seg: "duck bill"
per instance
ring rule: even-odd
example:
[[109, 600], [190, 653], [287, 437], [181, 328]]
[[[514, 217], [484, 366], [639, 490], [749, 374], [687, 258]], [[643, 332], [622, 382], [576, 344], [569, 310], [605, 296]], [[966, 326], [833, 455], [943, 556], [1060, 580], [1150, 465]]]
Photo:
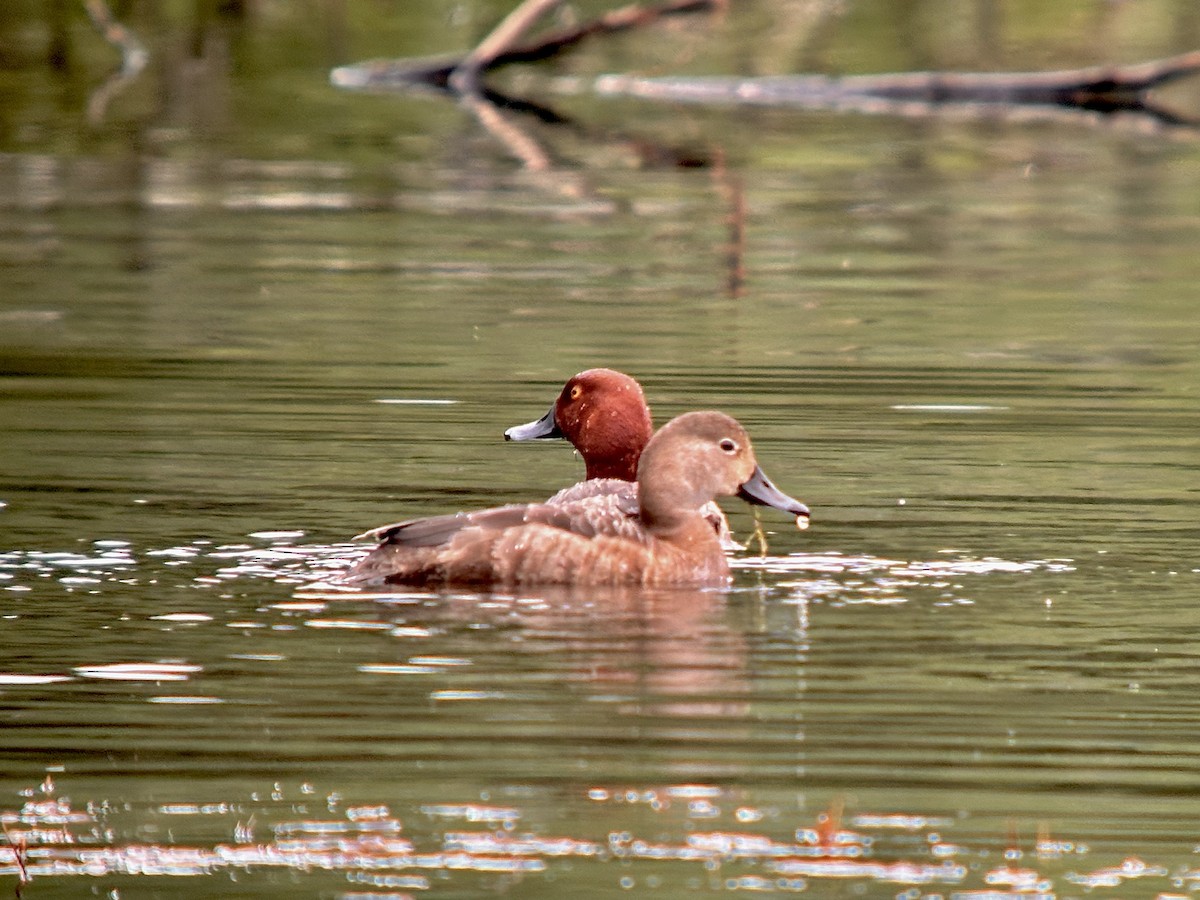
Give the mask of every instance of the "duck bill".
[[553, 405], [548, 412], [538, 420], [521, 425], [511, 427], [504, 432], [505, 439], [509, 441], [519, 441], [561, 439], [564, 437], [555, 420], [555, 410]]
[[810, 512], [806, 505], [785, 494], [772, 484], [760, 467], [756, 466], [750, 478], [739, 487], [738, 497], [752, 504], [769, 506], [796, 517], [808, 519]]

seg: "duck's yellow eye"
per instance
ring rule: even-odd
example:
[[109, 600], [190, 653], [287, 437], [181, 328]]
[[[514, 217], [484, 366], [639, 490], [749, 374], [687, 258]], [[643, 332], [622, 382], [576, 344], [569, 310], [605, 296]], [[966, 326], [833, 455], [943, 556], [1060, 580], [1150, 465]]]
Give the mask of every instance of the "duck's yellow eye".
[[738, 448], [737, 442], [727, 438], [720, 441], [719, 446], [721, 450], [727, 453], [734, 453]]
[[577, 384], [571, 387], [569, 395], [571, 400], [577, 400], [582, 395], [583, 391], [583, 387]]

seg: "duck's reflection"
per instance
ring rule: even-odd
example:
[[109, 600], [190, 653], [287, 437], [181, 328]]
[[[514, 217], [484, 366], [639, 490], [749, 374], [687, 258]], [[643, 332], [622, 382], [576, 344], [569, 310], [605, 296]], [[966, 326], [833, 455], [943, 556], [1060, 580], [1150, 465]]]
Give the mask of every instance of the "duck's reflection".
[[727, 592], [721, 590], [616, 588], [545, 588], [519, 594], [445, 595], [439, 604], [442, 614], [464, 625], [519, 630], [513, 643], [534, 652], [554, 652], [566, 678], [612, 700], [623, 716], [740, 719], [746, 715], [748, 690], [746, 642], [728, 621]]

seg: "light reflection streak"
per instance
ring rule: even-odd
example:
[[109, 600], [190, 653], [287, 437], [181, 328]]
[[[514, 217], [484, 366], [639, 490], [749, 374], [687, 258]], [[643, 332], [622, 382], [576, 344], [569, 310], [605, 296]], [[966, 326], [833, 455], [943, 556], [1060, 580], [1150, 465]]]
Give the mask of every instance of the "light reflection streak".
[[[621, 882], [639, 883], [629, 865], [673, 863], [701, 867], [705, 873], [726, 872], [721, 883], [726, 890], [793, 892], [812, 888], [817, 881], [851, 882], [861, 885], [955, 886], [956, 898], [1056, 896], [1055, 877], [1037, 869], [1003, 865], [984, 870], [939, 855], [940, 829], [953, 826], [955, 819], [911, 813], [860, 813], [852, 818], [856, 828], [877, 830], [872, 834], [838, 828], [839, 813], [820, 814], [816, 826], [797, 825], [791, 840], [752, 831], [693, 831], [674, 841], [662, 828], [654, 841], [628, 831], [612, 831], [604, 838], [516, 831], [523, 812], [514, 806], [427, 803], [414, 812], [432, 820], [457, 820], [475, 826], [409, 836], [401, 819], [384, 804], [351, 805], [334, 817], [280, 821], [266, 827], [272, 837], [259, 842], [241, 820], [245, 807], [235, 802], [164, 803], [153, 810], [178, 822], [171, 831], [181, 833], [188, 819], [229, 819], [233, 841], [206, 846], [115, 841], [110, 823], [112, 809], [102, 802], [77, 811], [49, 779], [39, 788], [21, 792], [32, 797], [17, 810], [0, 810], [7, 845], [0, 848], [0, 875], [26, 874], [29, 879], [114, 876], [193, 877], [267, 869], [342, 872], [351, 883], [426, 891], [430, 872], [526, 874], [548, 872], [564, 860], [588, 861], [597, 866], [619, 865]], [[642, 804], [658, 815], [668, 815], [672, 799], [686, 805], [734, 799], [716, 785], [682, 784], [649, 789], [592, 786], [578, 796], [587, 803]], [[1169, 878], [1167, 868], [1132, 857], [1086, 872], [1063, 872], [1060, 877], [1069, 885], [1089, 889], [1120, 886], [1134, 880]], [[923, 833], [926, 839], [887, 844], [888, 833]], [[986, 847], [960, 847], [961, 855], [973, 858], [988, 856]], [[1071, 848], [1077, 857], [1089, 852], [1080, 845], [1059, 841], [1054, 845]], [[1029, 854], [1034, 866], [1046, 859], [1036, 848]], [[662, 868], [645, 878], [661, 885]], [[1050, 841], [1042, 834], [1037, 847]], [[301, 792], [316, 790], [306, 783]]]

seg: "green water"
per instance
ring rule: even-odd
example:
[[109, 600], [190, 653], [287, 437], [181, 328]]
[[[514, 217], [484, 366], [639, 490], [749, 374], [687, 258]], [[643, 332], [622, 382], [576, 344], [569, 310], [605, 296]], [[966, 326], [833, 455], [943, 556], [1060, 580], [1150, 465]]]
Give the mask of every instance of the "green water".
[[[465, 24], [415, 4], [408, 30], [353, 6], [336, 29], [269, 16], [211, 27], [215, 48], [192, 89], [160, 69], [116, 99], [105, 124], [87, 128], [81, 110], [107, 59], [79, 23], [80, 60], [67, 78], [38, 64], [39, 27], [5, 23], [6, 47], [24, 47], [0, 138], [0, 817], [33, 878], [25, 896], [520, 896], [681, 896], [738, 891], [911, 898], [1028, 884], [1054, 896], [1196, 894], [1200, 648], [1194, 635], [1200, 580], [1200, 321], [1195, 308], [1200, 239], [1200, 147], [1193, 137], [1078, 121], [1030, 123], [664, 107], [542, 94], [575, 120], [569, 128], [510, 117], [553, 161], [549, 173], [528, 173], [461, 108], [427, 99], [346, 95], [325, 85], [329, 65], [388, 52], [450, 49], [477, 36], [500, 10], [468, 5]], [[641, 379], [659, 423], [686, 409], [721, 408], [743, 421], [772, 480], [814, 510], [806, 533], [764, 510], [768, 554], [742, 553], [730, 592], [353, 595], [327, 584], [361, 550], [349, 536], [395, 519], [544, 497], [583, 474], [566, 446], [504, 444], [502, 429], [542, 414], [567, 376], [595, 364], [624, 369]], [[813, 36], [771, 5], [733, 15], [729, 29], [586, 49], [573, 64], [590, 74], [718, 42], [710, 68], [760, 71], [794, 57], [862, 70], [957, 63], [964, 20], [949, 15], [916, 52], [906, 43], [939, 9], [918, 4], [899, 32], [880, 4], [853, 4]], [[1122, 61], [1185, 50], [1188, 5], [1162, 2], [1135, 20], [1084, 2], [1062, 7], [1102, 18]], [[1101, 58], [1072, 46], [1066, 24], [1011, 13], [995, 68]], [[837, 807], [846, 838], [816, 849], [804, 832]], [[183, 54], [170, 17], [150, 29], [153, 45]], [[0, 892], [17, 886], [18, 863], [0, 847]], [[726, 503], [736, 533], [748, 535], [754, 518], [737, 500]], [[776, 54], [739, 67], [766, 34]], [[745, 208], [740, 250], [730, 251], [736, 209]], [[745, 285], [732, 291], [730, 255], [740, 261]], [[683, 151], [706, 166], [664, 165]]]

